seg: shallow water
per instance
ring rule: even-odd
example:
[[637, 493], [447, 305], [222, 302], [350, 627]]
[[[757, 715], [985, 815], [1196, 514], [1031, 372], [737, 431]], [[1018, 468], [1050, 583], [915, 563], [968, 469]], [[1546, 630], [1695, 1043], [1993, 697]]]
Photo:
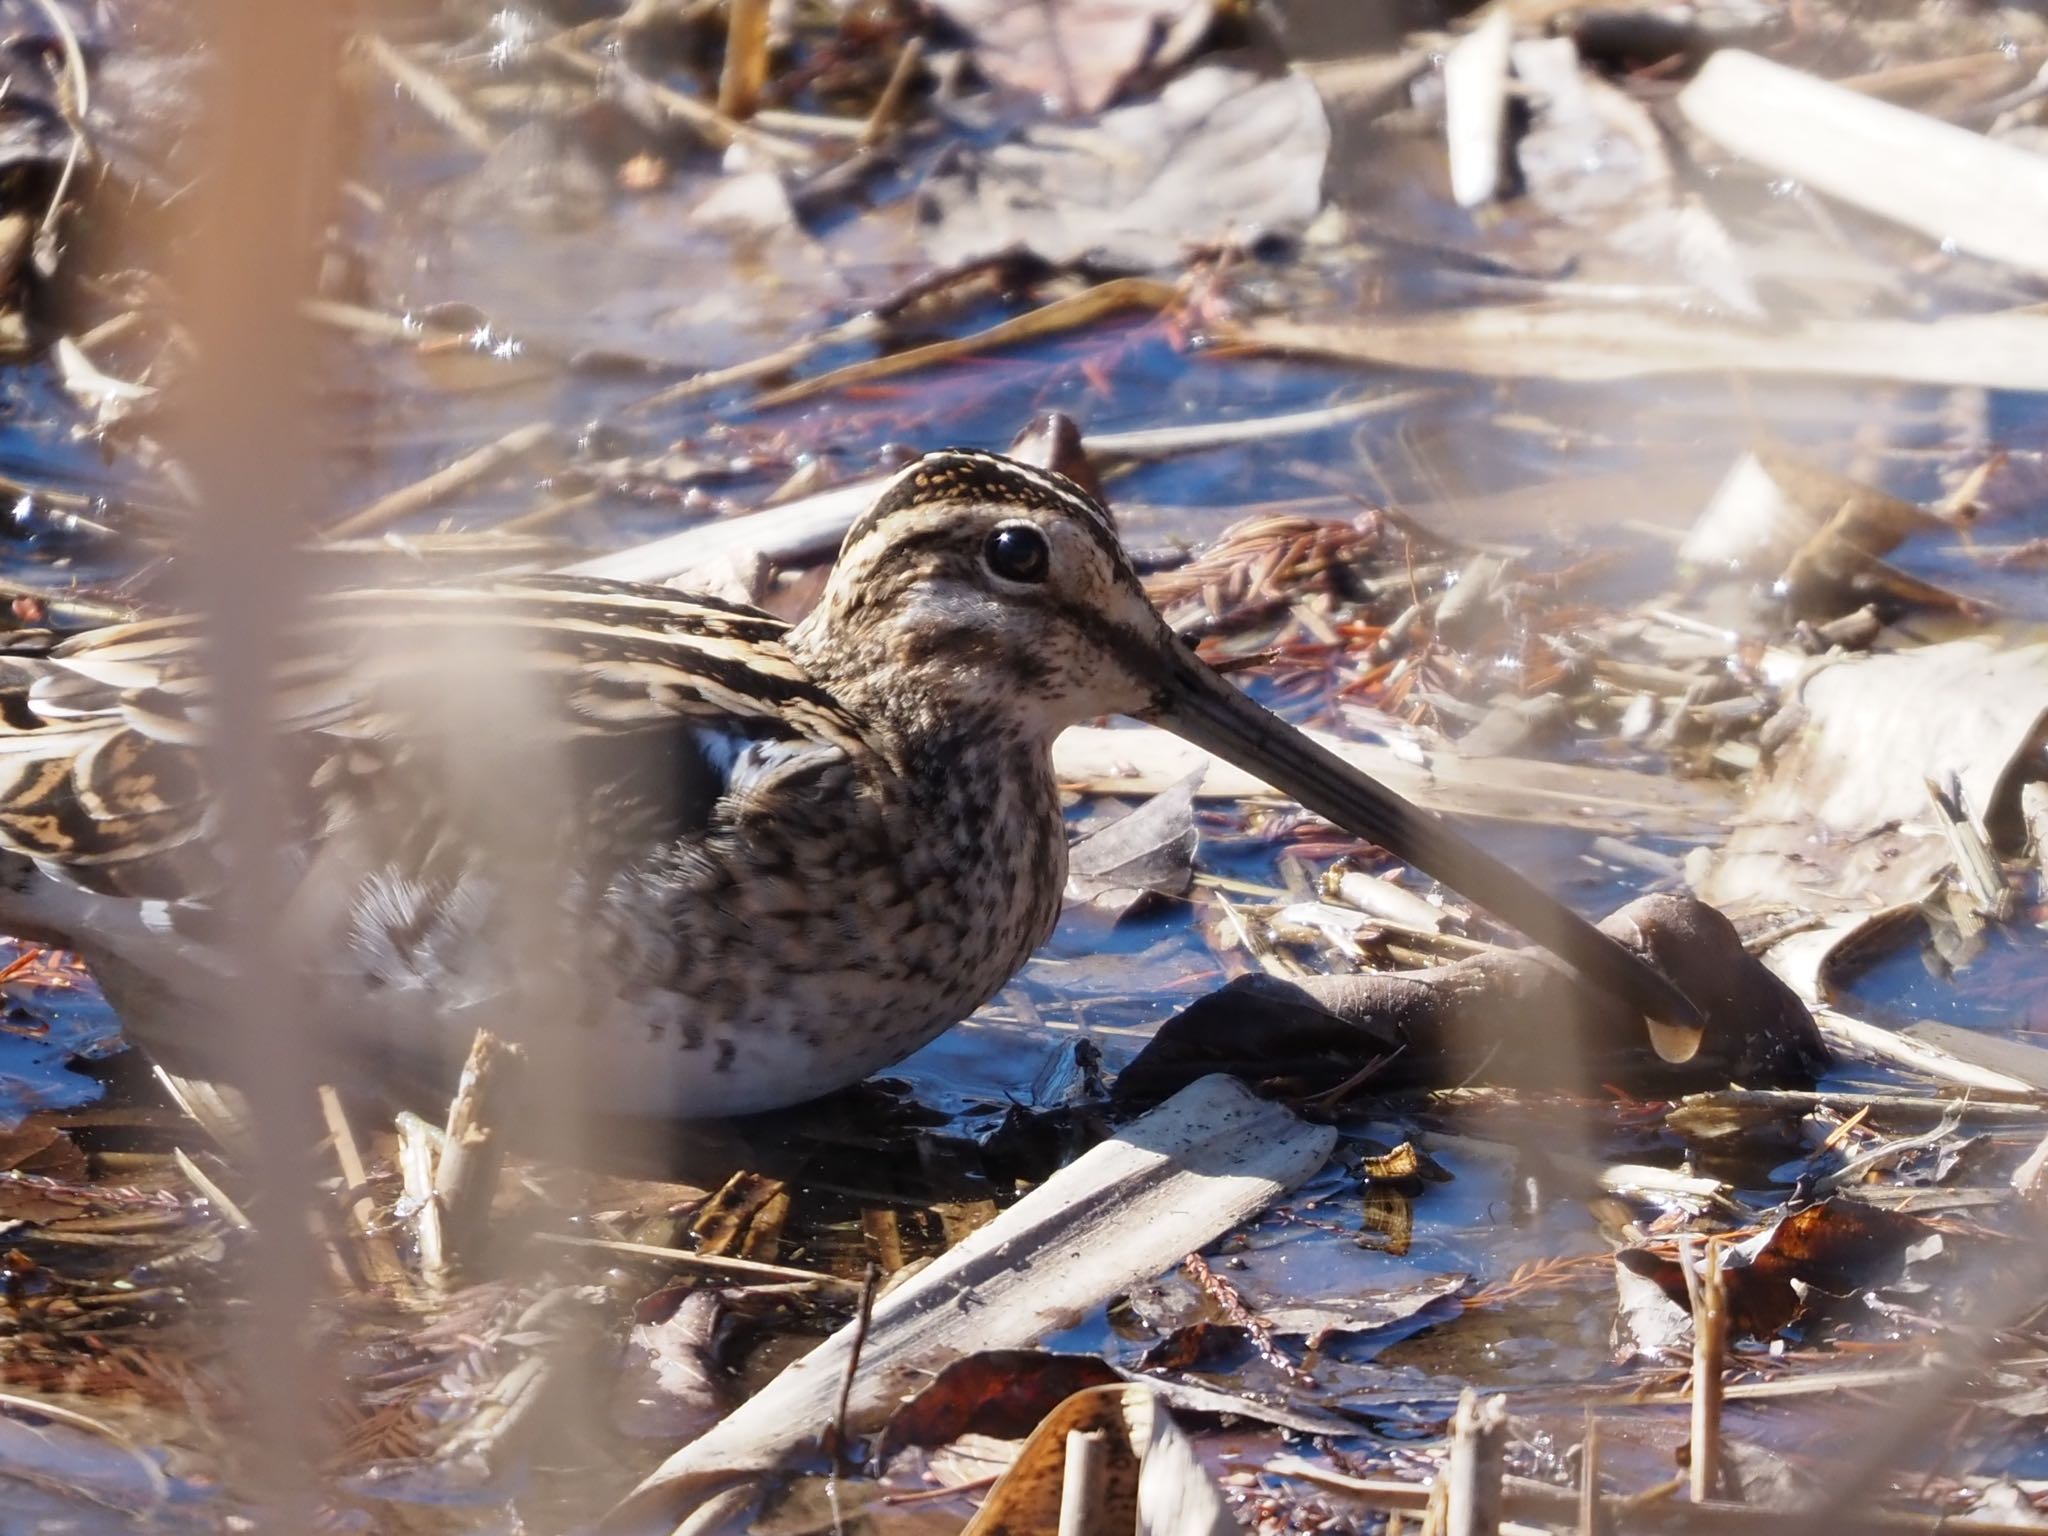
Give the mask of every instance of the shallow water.
[[[1426, 399], [1364, 422], [1136, 465], [1111, 485], [1133, 546], [1201, 545], [1255, 506], [1305, 502], [1321, 517], [1392, 504], [1444, 538], [1518, 546], [1539, 569], [1610, 557], [1582, 599], [1620, 607], [1670, 590], [1670, 546], [1759, 427], [1912, 499], [1940, 496], [1976, 447], [2048, 450], [2048, 406], [1994, 395], [1981, 415], [1984, 443], [1962, 441], [1930, 391], [1704, 381], [1602, 389], [1414, 375], [1191, 351], [1158, 319], [1125, 319], [783, 410], [750, 410], [740, 390], [650, 412], [632, 407], [668, 377], [760, 355], [860, 309], [921, 272], [902, 197], [938, 143], [803, 242], [733, 238], [690, 225], [689, 210], [718, 177], [702, 156], [648, 195], [606, 194], [588, 226], [543, 230], [462, 211], [474, 164], [395, 99], [369, 117], [356, 174], [386, 211], [350, 205], [366, 300], [379, 310], [453, 325], [467, 340], [442, 359], [330, 337], [321, 398], [332, 426], [329, 514], [336, 517], [525, 422], [554, 422], [565, 442], [559, 464], [507, 477], [396, 531], [481, 529], [546, 506], [557, 492], [595, 492], [544, 525], [567, 550], [615, 549], [755, 502], [812, 459], [845, 476], [876, 468], [895, 447], [1004, 446], [1035, 412], [1060, 409], [1090, 432], [1249, 419], [1316, 407], [1385, 386], [1427, 385]], [[1635, 1133], [1603, 1103], [1381, 1118], [1368, 1099], [1345, 1124], [1345, 1155], [1229, 1246], [1227, 1276], [1250, 1293], [1299, 1301], [1397, 1292], [1454, 1275], [1484, 1287], [1533, 1262], [1607, 1251], [1584, 1171], [1556, 1153], [1674, 1165], [1684, 1152], [1668, 1135]], [[1193, 903], [1166, 902], [1109, 933], [1073, 917], [996, 1004], [889, 1072], [939, 1142], [988, 1148], [1015, 1106], [1051, 1110], [1087, 1100], [1074, 1048], [1085, 1039], [1112, 1074], [1168, 1015], [1225, 978]], [[1482, 1309], [1430, 1308], [1403, 1324], [1296, 1356], [1307, 1386], [1246, 1349], [1189, 1374], [1235, 1391], [1346, 1408], [1374, 1453], [1435, 1425], [1465, 1383], [1516, 1391], [1519, 1412], [1544, 1413], [1545, 1393], [1637, 1381], [1610, 1363], [1611, 1269], [1602, 1263], [1551, 1289]], [[0, 474], [29, 497], [7, 529], [0, 577], [115, 587], [147, 561], [45, 508], [43, 490], [76, 493], [110, 527], [159, 502], [145, 468], [75, 436], [80, 413], [42, 364], [0, 370]], [[2048, 1033], [2048, 942], [2022, 921], [1953, 978], [1906, 948], [1856, 978], [1854, 1004], [1872, 1019], [1940, 1018], [1995, 1032]], [[76, 1108], [99, 1090], [76, 1065], [120, 1048], [116, 1021], [69, 975], [59, 985], [9, 984], [19, 1006], [0, 1027], [0, 1130], [36, 1109]], [[1417, 1137], [1455, 1176], [1413, 1200], [1410, 1245], [1392, 1254], [1364, 1233], [1356, 1152]], [[2023, 622], [2048, 622], [2048, 586], [2033, 569], [1989, 569], [1951, 534], [1909, 542], [1897, 563]], [[1594, 914], [1619, 906], [1645, 881], [1584, 860], [1581, 838], [1517, 828], [1492, 834], [1498, 851]], [[1302, 319], [1352, 314], [1362, 279], [1343, 252], [1311, 252], [1240, 280], [1303, 285]], [[2036, 471], [1998, 492], [1981, 538], [2006, 546], [2048, 536], [2048, 506]], [[1158, 1334], [1104, 1311], [1047, 1343], [1135, 1365]], [[1255, 884], [1281, 886], [1283, 844], [1215, 838], [1204, 867]], [[1754, 1406], [1730, 1410], [1743, 1431], [1790, 1451], [1824, 1438], [1828, 1422]], [[619, 482], [603, 465], [668, 452], [693, 463], [688, 480]], [[651, 376], [536, 365], [536, 357], [631, 353]], [[956, 335], [1031, 307], [985, 299], [934, 325]], [[808, 1190], [821, 1228], [846, 1198], [822, 1179]], [[1395, 282], [1448, 280], [1419, 249]], [[1174, 1306], [1196, 1306], [1194, 1287], [1177, 1274], [1159, 1284]], [[1758, 1170], [1745, 1192], [1761, 1206], [1786, 1193]], [[1830, 1085], [1882, 1084], [1883, 1072], [1851, 1064]], [[851, 346], [819, 354], [807, 372], [865, 355]], [[1559, 1408], [1558, 1436], [1576, 1433], [1575, 1410]]]

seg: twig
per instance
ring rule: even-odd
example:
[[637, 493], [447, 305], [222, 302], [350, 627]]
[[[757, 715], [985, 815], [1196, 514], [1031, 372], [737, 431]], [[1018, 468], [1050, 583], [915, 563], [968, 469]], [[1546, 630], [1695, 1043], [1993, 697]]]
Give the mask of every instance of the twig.
[[1502, 1461], [1507, 1435], [1506, 1397], [1497, 1395], [1482, 1403], [1473, 1388], [1464, 1388], [1452, 1419], [1451, 1447], [1444, 1477], [1447, 1487], [1446, 1536], [1496, 1536], [1503, 1513]]
[[409, 93], [427, 114], [470, 147], [486, 154], [495, 146], [495, 134], [438, 76], [406, 57], [378, 33], [367, 33], [360, 38], [367, 57], [404, 91]]
[[1885, 1063], [1941, 1081], [1968, 1087], [1976, 1092], [2037, 1102], [2044, 1097], [2042, 1089], [2015, 1075], [1971, 1062], [1930, 1043], [1869, 1023], [1822, 1004], [1812, 1010], [1815, 1021], [1829, 1047], [1851, 1057]]
[[767, 79], [770, 0], [729, 0], [727, 42], [721, 73], [717, 105], [719, 111], [737, 122], [753, 115]]
[[551, 440], [556, 430], [552, 422], [542, 421], [525, 424], [458, 460], [372, 502], [328, 528], [325, 535], [331, 539], [362, 535], [427, 509], [463, 491]]
[[317, 1091], [323, 1117], [350, 1195], [349, 1210], [360, 1231], [368, 1235], [374, 1224], [374, 1207], [366, 1192], [369, 1176], [339, 1096], [330, 1084], [320, 1084]]
[[1951, 1112], [1934, 1127], [1917, 1135], [1893, 1140], [1871, 1149], [1845, 1162], [1843, 1166], [1813, 1181], [1815, 1195], [1829, 1194], [1858, 1181], [1869, 1171], [1909, 1152], [1934, 1147], [1952, 1135], [1960, 1124], [1960, 1117]]
[[1270, 1325], [1253, 1311], [1236, 1287], [1216, 1272], [1199, 1253], [1190, 1253], [1183, 1261], [1183, 1269], [1191, 1280], [1211, 1299], [1228, 1322], [1244, 1331], [1261, 1358], [1285, 1375], [1303, 1384], [1313, 1384], [1313, 1378], [1296, 1364], [1279, 1348]]
[[1992, 852], [1962, 802], [1960, 787], [1953, 778], [1945, 785], [1930, 777], [1922, 779], [1938, 823], [1951, 846], [1957, 868], [1978, 915], [2003, 922], [2011, 913], [2014, 895], [2008, 888], [1997, 856]]
[[2048, 1106], [2032, 1103], [1975, 1099], [1954, 1099], [1903, 1093], [1880, 1093], [1779, 1089], [1723, 1089], [1688, 1095], [1678, 1101], [1673, 1113], [1758, 1110], [1776, 1110], [1803, 1115], [1826, 1106], [1845, 1111], [1867, 1110], [1878, 1120], [1921, 1119], [1943, 1120], [1952, 1114], [1961, 1122], [2006, 1120], [2038, 1122], [2048, 1115]]
[[496, 1127], [524, 1059], [523, 1050], [486, 1030], [478, 1030], [451, 1102], [434, 1179], [434, 1191], [442, 1228], [440, 1264], [425, 1269], [431, 1284], [452, 1284], [481, 1233], [488, 1217], [504, 1149]]
[[873, 1304], [880, 1276], [880, 1268], [871, 1260], [867, 1266], [830, 1431], [830, 1451], [836, 1468], [843, 1477], [848, 1471], [846, 1456], [848, 1411], [862, 1353], [872, 1316]]
[[331, 299], [307, 299], [300, 304], [301, 313], [315, 322], [346, 333], [375, 340], [395, 342], [416, 347], [425, 342], [455, 343], [461, 339], [461, 334], [449, 328], [427, 325], [413, 318]]
[[[880, 487], [881, 477], [859, 479], [794, 501], [711, 522], [566, 567], [569, 573], [659, 582], [719, 560], [759, 555], [781, 565], [829, 554]], [[1190, 428], [1175, 427], [1089, 435], [1085, 446], [1097, 458], [1149, 459], [1237, 442], [1258, 441], [1316, 430], [1416, 403], [1426, 392], [1401, 392], [1327, 409]], [[716, 373], [696, 376], [627, 407], [631, 411], [654, 408], [777, 370], [782, 363], [798, 361], [830, 340], [881, 334], [873, 316], [860, 316], [810, 340]]]
[[1108, 1440], [1103, 1430], [1069, 1430], [1065, 1440], [1062, 1488], [1056, 1536], [1086, 1536], [1096, 1529], [1101, 1516], [1108, 1460]]
[[890, 76], [860, 134], [859, 143], [870, 146], [880, 142], [889, 131], [923, 56], [924, 40], [921, 35], [913, 35], [899, 52]]
[[592, 1238], [568, 1234], [538, 1233], [534, 1238], [548, 1243], [664, 1261], [681, 1268], [752, 1279], [759, 1278], [802, 1283], [821, 1289], [835, 1289], [851, 1294], [860, 1289], [852, 1283], [830, 1274], [815, 1273], [788, 1266], [727, 1256], [712, 1256], [674, 1248], [607, 1238]]
[[[721, 149], [737, 143], [775, 159], [804, 165], [814, 162], [812, 150], [747, 124], [739, 123], [714, 107], [690, 97], [654, 79], [637, 79], [635, 89], [669, 116]], [[544, 45], [550, 56], [590, 79], [600, 79], [609, 67], [606, 62], [590, 55], [565, 37], [555, 37]]]
[[628, 413], [663, 408], [735, 385], [788, 372], [821, 350], [844, 343], [871, 340], [882, 334], [883, 322], [871, 313], [855, 316], [767, 354], [732, 365], [693, 375], [624, 407]]
[[1086, 445], [1091, 454], [1101, 457], [1148, 460], [1314, 432], [1416, 407], [1442, 397], [1441, 389], [1420, 388], [1391, 391], [1316, 409], [1254, 418], [1087, 435]]

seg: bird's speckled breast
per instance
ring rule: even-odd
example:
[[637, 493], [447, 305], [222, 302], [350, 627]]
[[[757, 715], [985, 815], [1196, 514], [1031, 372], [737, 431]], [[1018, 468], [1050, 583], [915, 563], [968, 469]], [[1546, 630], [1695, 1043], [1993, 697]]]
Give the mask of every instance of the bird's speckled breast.
[[[674, 963], [651, 1000], [670, 1012], [655, 1033], [681, 1057], [667, 1113], [725, 1113], [768, 1106], [849, 1085], [911, 1053], [991, 998], [1049, 935], [1057, 918], [1066, 872], [1066, 845], [1045, 746], [983, 734], [969, 746], [935, 748], [910, 760], [907, 772], [839, 769], [817, 781], [738, 805], [732, 823], [687, 853], [671, 904]], [[791, 1094], [798, 1073], [806, 1091]]]

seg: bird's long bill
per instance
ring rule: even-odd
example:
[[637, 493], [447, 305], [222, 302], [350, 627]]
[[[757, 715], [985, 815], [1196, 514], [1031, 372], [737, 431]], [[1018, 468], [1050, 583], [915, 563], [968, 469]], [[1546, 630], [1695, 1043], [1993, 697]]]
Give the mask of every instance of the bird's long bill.
[[1330, 821], [1373, 842], [1495, 914], [1572, 966], [1588, 981], [1646, 1016], [1655, 1049], [1667, 1061], [1686, 1061], [1697, 1051], [1703, 1027], [1699, 1011], [1664, 975], [1529, 880], [1476, 846], [1434, 815], [1413, 806], [1251, 700], [1186, 651], [1169, 660], [1170, 680], [1151, 716], [1183, 738], [1252, 773]]

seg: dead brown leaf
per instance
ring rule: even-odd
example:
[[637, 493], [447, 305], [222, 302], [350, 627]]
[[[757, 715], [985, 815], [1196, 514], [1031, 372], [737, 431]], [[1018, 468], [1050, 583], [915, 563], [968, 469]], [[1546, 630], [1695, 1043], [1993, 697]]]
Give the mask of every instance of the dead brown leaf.
[[976, 66], [992, 80], [1042, 96], [1064, 114], [1076, 116], [1099, 112], [1140, 70], [1165, 68], [1186, 55], [1207, 31], [1216, 10], [1212, 0], [932, 0], [933, 8], [971, 36]]
[[960, 263], [1021, 247], [1059, 266], [1083, 262], [1132, 272], [1179, 266], [1190, 247], [1300, 229], [1319, 212], [1331, 131], [1315, 88], [1301, 75], [1267, 76], [1233, 63], [1206, 62], [1177, 76], [1152, 99], [1111, 111], [1087, 129], [1040, 130], [982, 154], [965, 155], [927, 183], [919, 209], [927, 254], [942, 264]]

